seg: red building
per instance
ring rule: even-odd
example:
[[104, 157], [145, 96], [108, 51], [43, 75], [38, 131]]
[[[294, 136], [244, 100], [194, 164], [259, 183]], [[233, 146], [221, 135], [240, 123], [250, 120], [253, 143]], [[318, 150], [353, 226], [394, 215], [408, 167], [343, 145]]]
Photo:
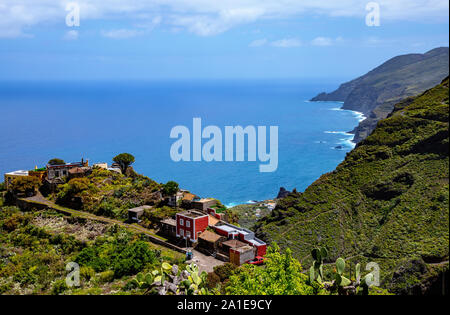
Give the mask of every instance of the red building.
[[266, 253], [267, 248], [267, 244], [263, 241], [255, 237], [254, 232], [244, 228], [237, 227], [228, 223], [223, 223], [220, 225], [215, 225], [214, 228], [217, 234], [227, 237], [229, 239], [235, 239], [241, 241], [250, 245], [251, 246], [256, 248], [256, 255], [259, 256], [264, 257]]
[[189, 240], [196, 242], [200, 234], [205, 231], [208, 226], [209, 220], [209, 216], [201, 212], [193, 210], [189, 210], [176, 214], [176, 236], [178, 237], [191, 239]]

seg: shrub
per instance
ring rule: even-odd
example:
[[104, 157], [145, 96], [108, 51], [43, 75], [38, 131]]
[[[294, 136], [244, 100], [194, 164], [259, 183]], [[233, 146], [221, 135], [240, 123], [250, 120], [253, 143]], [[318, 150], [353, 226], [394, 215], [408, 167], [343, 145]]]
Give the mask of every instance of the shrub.
[[220, 277], [215, 273], [213, 271], [212, 273], [208, 273], [206, 281], [206, 285], [208, 289], [213, 289], [217, 287], [217, 286], [221, 281]]
[[54, 158], [48, 161], [49, 166], [50, 165], [62, 165], [67, 163], [63, 160], [58, 158]]
[[90, 183], [89, 179], [85, 178], [72, 178], [68, 183], [59, 186], [59, 191], [57, 194], [57, 203], [64, 203], [71, 200], [74, 197], [78, 195], [84, 191], [90, 190], [95, 191], [96, 187]]
[[308, 277], [302, 273], [302, 268], [298, 260], [293, 257], [292, 253], [288, 248], [284, 254], [279, 252], [279, 248], [275, 243], [273, 247], [269, 247], [267, 252], [266, 259], [267, 257], [265, 268], [261, 268], [251, 265], [245, 265], [239, 268], [230, 278], [226, 291], [228, 294], [237, 295], [312, 295], [316, 293], [314, 288], [308, 284]]
[[40, 183], [39, 179], [35, 177], [24, 176], [14, 179], [12, 182], [10, 190], [15, 194], [17, 194], [34, 195], [36, 191], [39, 187]]
[[7, 231], [7, 232], [11, 232], [15, 230], [23, 220], [24, 219], [23, 215], [19, 214], [15, 214], [10, 217], [4, 220], [3, 224], [2, 225], [3, 229]]
[[58, 279], [60, 280], [56, 280], [53, 284], [51, 292], [52, 295], [57, 295], [61, 294], [66, 290], [68, 289], [65, 279]]
[[92, 267], [88, 266], [84, 266], [80, 268], [80, 275], [81, 279], [88, 281], [95, 276], [95, 271]]
[[114, 280], [114, 271], [110, 270], [108, 270], [99, 274], [99, 275], [98, 279], [99, 283], [106, 283], [110, 282]]
[[178, 191], [179, 187], [178, 183], [177, 183], [173, 181], [168, 181], [167, 183], [163, 185], [163, 191], [164, 195], [169, 196], [176, 194]]
[[92, 267], [96, 272], [100, 272], [106, 270], [108, 266], [108, 262], [105, 258], [99, 257], [97, 252], [94, 248], [90, 247], [86, 247], [88, 248], [85, 248], [76, 256], [75, 261], [76, 262], [81, 266], [83, 266]]
[[229, 278], [237, 268], [238, 267], [231, 263], [228, 263], [214, 267], [214, 272], [219, 278], [221, 282], [225, 281], [225, 280], [229, 279]]
[[140, 272], [147, 263], [152, 263], [156, 260], [156, 256], [155, 252], [151, 250], [146, 242], [140, 241], [136, 241], [136, 242], [122, 250], [119, 254], [115, 259], [113, 263], [113, 268], [116, 279], [126, 275], [132, 275]]

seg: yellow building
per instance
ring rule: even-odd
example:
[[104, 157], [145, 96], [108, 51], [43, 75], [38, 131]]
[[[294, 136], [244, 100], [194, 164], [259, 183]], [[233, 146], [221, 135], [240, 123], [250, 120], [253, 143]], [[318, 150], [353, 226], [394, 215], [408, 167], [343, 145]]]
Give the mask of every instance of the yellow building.
[[96, 167], [104, 169], [108, 169], [108, 164], [106, 163], [97, 163], [93, 164], [93, 167]]
[[17, 171], [6, 173], [4, 176], [4, 182], [6, 186], [7, 191], [15, 178], [25, 177], [29, 176], [29, 171], [21, 170], [17, 170]]

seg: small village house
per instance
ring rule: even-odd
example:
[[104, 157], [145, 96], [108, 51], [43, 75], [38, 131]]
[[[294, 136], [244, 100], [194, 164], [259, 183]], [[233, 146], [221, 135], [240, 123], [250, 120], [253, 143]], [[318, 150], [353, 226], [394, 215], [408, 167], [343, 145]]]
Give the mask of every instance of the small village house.
[[177, 229], [176, 233], [177, 237], [190, 240], [194, 242], [198, 241], [198, 236], [205, 231], [208, 226], [209, 222], [209, 216], [201, 212], [193, 210], [188, 210], [176, 214], [176, 219]]
[[89, 166], [88, 161], [84, 161], [83, 158], [81, 162], [68, 163], [59, 165], [47, 165], [47, 170], [48, 172], [47, 179], [51, 181], [55, 179], [61, 179], [67, 176], [69, 176], [69, 171], [74, 168], [80, 168], [87, 167]]
[[238, 227], [228, 223], [221, 222], [221, 224], [217, 224], [214, 228], [217, 234], [222, 235], [230, 239], [237, 239], [252, 246], [257, 249], [256, 255], [261, 256], [265, 256], [267, 248], [267, 244], [261, 240], [255, 237], [254, 232], [244, 228]]
[[166, 218], [160, 222], [160, 233], [171, 238], [176, 238], [176, 230], [177, 232], [176, 224], [176, 220], [172, 218]]
[[36, 165], [34, 170], [32, 170], [28, 171], [29, 176], [35, 177], [38, 178], [41, 183], [44, 181], [47, 176], [47, 170], [44, 166], [44, 168], [38, 168]]
[[92, 174], [92, 169], [89, 167], [76, 167], [69, 169], [68, 174], [68, 175], [70, 179], [74, 178], [78, 178], [88, 176], [91, 172]]
[[183, 192], [183, 196], [181, 202], [181, 206], [186, 209], [191, 209], [192, 207], [192, 203], [195, 201], [200, 200], [200, 196], [199, 198], [198, 196], [188, 192]]
[[230, 249], [230, 262], [238, 266], [239, 266], [245, 263], [254, 259], [255, 257], [255, 248], [249, 245], [245, 245], [245, 246]]
[[219, 220], [226, 220], [226, 216], [227, 217], [225, 213], [220, 213], [213, 208], [207, 208], [206, 212], [211, 216], [212, 216], [218, 219]]
[[100, 163], [96, 163], [92, 165], [93, 168], [97, 168], [106, 169], [104, 170], [108, 169], [108, 164], [103, 162], [98, 162]]
[[230, 239], [232, 240], [227, 240], [221, 243], [219, 248], [219, 252], [229, 257], [230, 255], [230, 250], [232, 249], [236, 249], [247, 245], [247, 244], [235, 239]]
[[131, 222], [140, 222], [140, 218], [144, 213], [146, 209], [151, 209], [152, 207], [147, 205], [143, 205], [145, 206], [142, 206], [134, 208], [128, 210], [128, 220]]
[[226, 240], [226, 238], [215, 233], [207, 230], [206, 230], [198, 236], [198, 243], [196, 247], [196, 249], [206, 254], [211, 255], [217, 252], [219, 247], [222, 242]]
[[179, 205], [179, 204], [183, 198], [183, 192], [181, 191], [177, 191], [177, 193], [171, 196], [167, 197], [167, 205], [171, 207], [175, 207]]
[[201, 211], [206, 212], [208, 208], [210, 208], [216, 205], [217, 203], [218, 202], [214, 199], [210, 198], [202, 198], [204, 199], [196, 200], [192, 201], [192, 204], [191, 204], [194, 209], [197, 209]]
[[29, 175], [29, 171], [23, 170], [19, 170], [11, 172], [5, 174], [4, 177], [4, 181], [7, 191], [11, 186], [12, 182], [17, 178], [24, 177], [28, 177]]

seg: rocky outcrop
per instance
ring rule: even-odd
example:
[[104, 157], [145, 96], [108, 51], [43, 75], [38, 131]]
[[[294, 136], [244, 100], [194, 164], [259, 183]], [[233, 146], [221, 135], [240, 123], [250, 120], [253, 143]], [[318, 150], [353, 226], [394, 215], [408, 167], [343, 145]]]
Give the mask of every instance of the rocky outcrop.
[[277, 196], [277, 199], [282, 198], [288, 197], [287, 196], [291, 193], [283, 187], [281, 187]]
[[354, 142], [357, 143], [366, 138], [374, 129], [379, 121], [387, 117], [392, 111], [396, 103], [405, 98], [417, 95], [438, 84], [449, 75], [449, 47], [440, 47], [432, 50], [424, 54], [411, 54], [394, 57], [383, 64], [364, 75], [352, 81], [343, 84], [335, 91], [331, 93], [322, 93], [312, 99], [312, 101], [340, 101], [344, 102], [343, 109], [358, 111], [362, 113], [368, 118], [352, 131], [355, 135]]

